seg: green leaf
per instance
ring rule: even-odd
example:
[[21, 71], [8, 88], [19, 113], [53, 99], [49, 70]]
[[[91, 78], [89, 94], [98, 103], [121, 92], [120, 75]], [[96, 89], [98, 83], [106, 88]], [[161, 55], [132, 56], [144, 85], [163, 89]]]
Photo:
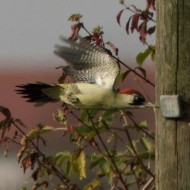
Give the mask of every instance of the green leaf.
[[[90, 132], [88, 134], [87, 133], [85, 137], [89, 139], [90, 139], [94, 138], [97, 134], [97, 133], [93, 127]], [[106, 129], [105, 126], [101, 126], [96, 128], [99, 134], [103, 133], [107, 131], [107, 127]]]
[[71, 154], [69, 151], [61, 151], [63, 152], [58, 152], [55, 156], [51, 157], [51, 160], [55, 166], [64, 168], [67, 176], [70, 174], [71, 168], [70, 160]]
[[[138, 152], [137, 147], [137, 145], [138, 141], [132, 140], [132, 145], [127, 145], [127, 148], [131, 154], [131, 155], [135, 155], [135, 153], [136, 152]], [[135, 150], [135, 152], [133, 151]]]
[[50, 126], [47, 125], [43, 126], [39, 125], [41, 126], [38, 128], [34, 128], [29, 131], [28, 136], [28, 137], [32, 138], [32, 139], [37, 137], [43, 134], [54, 130], [54, 128]]
[[50, 132], [55, 129], [54, 128], [54, 127], [47, 125], [45, 125], [41, 128], [40, 128], [39, 132], [40, 130], [40, 134], [44, 134], [45, 133]]
[[134, 140], [132, 140], [132, 145], [136, 152], [137, 152], [137, 145], [138, 141]]
[[143, 121], [139, 123], [138, 122], [138, 127], [146, 129], [148, 129], [148, 125], [146, 120]]
[[88, 115], [86, 111], [82, 111], [80, 117], [80, 118], [82, 121], [86, 121], [88, 119]]
[[148, 160], [152, 159], [151, 160], [155, 161], [155, 152], [143, 152], [139, 154], [138, 155], [140, 159]]
[[147, 152], [154, 152], [154, 147], [153, 142], [151, 142], [148, 138], [144, 137], [141, 137], [140, 141], [143, 146]]
[[111, 134], [107, 139], [107, 143], [110, 143], [116, 140], [117, 139], [117, 135], [115, 134]]
[[70, 160], [68, 160], [66, 166], [66, 173], [68, 176], [71, 170], [71, 164]]
[[77, 127], [70, 133], [70, 134], [69, 138], [71, 142], [75, 142], [79, 147], [81, 147], [81, 143], [83, 143], [84, 139], [86, 139], [91, 140], [88, 138], [91, 138], [87, 135], [89, 135], [89, 133], [93, 132], [92, 128], [89, 126], [85, 125], [81, 125]]
[[118, 74], [114, 82], [114, 87], [117, 87], [128, 75], [131, 71], [132, 70], [128, 70], [124, 72]]
[[28, 134], [28, 137], [33, 138], [35, 138], [39, 136], [39, 129], [37, 128], [33, 128], [35, 129], [31, 129]]
[[86, 185], [85, 184], [84, 190], [94, 190], [96, 188], [101, 186], [102, 185], [101, 182], [95, 179], [95, 180], [92, 181]]
[[60, 124], [65, 125], [67, 124], [67, 121], [65, 117], [65, 114], [62, 110], [58, 109], [57, 112], [57, 114], [53, 114], [53, 117], [55, 120], [56, 121]]
[[53, 159], [55, 163], [57, 166], [61, 166], [63, 163], [64, 162], [69, 160], [70, 158], [71, 153], [67, 151], [63, 151], [65, 152], [58, 152]]
[[98, 174], [100, 177], [105, 175], [108, 174], [109, 176], [110, 170], [110, 162], [106, 161], [104, 162], [102, 162], [99, 166], [101, 170], [101, 172], [100, 170]]
[[91, 155], [91, 161], [90, 168], [93, 168], [104, 163], [105, 162], [106, 162], [105, 158], [101, 155], [98, 154], [98, 155], [95, 153]]
[[104, 112], [103, 115], [99, 118], [102, 120], [107, 123], [108, 121], [111, 122], [115, 119], [116, 115], [117, 112], [118, 114], [118, 111], [114, 110], [108, 110]]
[[82, 111], [81, 114], [80, 119], [84, 122], [89, 122], [89, 115], [93, 118], [95, 115], [96, 117], [96, 114], [100, 111], [96, 110], [88, 110], [88, 112], [86, 111]]
[[110, 162], [105, 159], [103, 155], [94, 153], [94, 154], [91, 155], [91, 163], [90, 167], [91, 169], [97, 167], [99, 168], [99, 172], [98, 170], [97, 174], [100, 178], [101, 177], [102, 177], [108, 174], [109, 176], [110, 170]]
[[149, 55], [151, 56], [152, 60], [154, 60], [155, 54], [155, 46], [152, 45], [150, 46], [146, 49], [145, 50], [144, 52], [140, 52], [136, 57], [136, 60], [139, 66], [143, 66], [142, 65]]
[[74, 173], [78, 175], [80, 179], [82, 179], [86, 178], [86, 159], [85, 152], [81, 149], [79, 150], [78, 150], [72, 153], [71, 158], [71, 166]]

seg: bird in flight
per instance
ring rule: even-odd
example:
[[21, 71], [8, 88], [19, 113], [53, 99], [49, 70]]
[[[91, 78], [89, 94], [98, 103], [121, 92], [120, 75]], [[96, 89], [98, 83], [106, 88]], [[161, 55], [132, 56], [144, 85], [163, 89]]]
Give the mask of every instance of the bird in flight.
[[54, 84], [49, 84], [40, 82], [34, 83], [29, 83], [21, 85], [18, 85], [16, 91], [23, 96], [22, 97], [27, 99], [27, 102], [31, 102], [39, 106], [49, 102], [55, 102], [60, 101], [72, 107], [82, 109], [108, 109], [141, 108], [150, 107], [154, 107], [153, 104], [146, 101], [142, 94], [135, 90], [130, 88], [121, 91], [117, 91], [114, 87], [114, 85], [116, 78], [120, 73], [120, 69], [118, 60], [111, 55], [106, 49], [98, 45], [94, 44], [87, 40], [81, 39], [80, 42], [74, 42], [61, 37], [61, 39], [66, 45], [55, 45], [55, 54], [62, 58], [67, 62], [67, 66], [64, 66], [63, 69], [64, 73], [71, 77], [75, 82], [70, 83]]

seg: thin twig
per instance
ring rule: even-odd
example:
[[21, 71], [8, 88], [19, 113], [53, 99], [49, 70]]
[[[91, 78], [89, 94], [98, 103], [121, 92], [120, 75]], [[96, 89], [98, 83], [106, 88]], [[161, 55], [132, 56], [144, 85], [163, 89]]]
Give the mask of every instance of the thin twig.
[[147, 189], [151, 186], [149, 185], [152, 185], [153, 181], [154, 183], [155, 178], [151, 177], [143, 187], [142, 190], [149, 190]]
[[[146, 174], [147, 172], [150, 176], [155, 177], [155, 175], [147, 168], [139, 157], [132, 142], [132, 140], [128, 130], [127, 127], [125, 127], [126, 131], [125, 129], [125, 133], [128, 139], [132, 149], [136, 157], [135, 156], [136, 159], [144, 170], [145, 172], [146, 170]], [[122, 117], [125, 124], [127, 124], [127, 121], [124, 114], [123, 115], [123, 111], [121, 111]]]
[[[142, 128], [138, 126], [138, 125], [133, 118], [129, 115], [128, 116], [126, 112], [123, 112], [120, 114], [124, 114], [125, 113], [128, 117], [133, 123], [136, 128], [144, 133], [150, 138], [153, 140], [155, 140], [154, 136], [153, 136], [145, 130]], [[124, 115], [122, 115], [122, 116], [123, 116]]]
[[[22, 136], [23, 134], [25, 138], [26, 137], [27, 139], [35, 149], [42, 157], [46, 162], [47, 160], [47, 163], [51, 165], [52, 169], [56, 174], [59, 179], [66, 185], [68, 185], [68, 187], [72, 187], [71, 186], [76, 188], [76, 190], [80, 190], [79, 189], [76, 185], [71, 183], [69, 179], [67, 178], [65, 174], [64, 174], [50, 162], [49, 161], [46, 157], [44, 153], [43, 154], [36, 144], [28, 137], [27, 137], [26, 133], [20, 128], [14, 120], [13, 119], [12, 123], [17, 129], [17, 130], [21, 132]], [[40, 161], [41, 164], [45, 167], [47, 167], [45, 163], [44, 165], [44, 163]]]
[[111, 154], [110, 154], [108, 149], [99, 133], [99, 132], [96, 127], [93, 121], [91, 116], [87, 110], [87, 113], [94, 129], [97, 135], [97, 136], [99, 139], [101, 143], [108, 155], [110, 159], [110, 160], [114, 167], [118, 175], [119, 179], [119, 180], [124, 188], [127, 190], [128, 190], [128, 188], [122, 176], [122, 175], [119, 170], [114, 160], [113, 159]]

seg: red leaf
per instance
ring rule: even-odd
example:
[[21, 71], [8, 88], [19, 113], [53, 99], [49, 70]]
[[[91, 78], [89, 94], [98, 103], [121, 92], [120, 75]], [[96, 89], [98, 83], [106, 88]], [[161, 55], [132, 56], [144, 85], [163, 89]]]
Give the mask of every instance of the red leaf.
[[116, 18], [117, 22], [121, 27], [120, 20], [121, 16], [124, 10], [123, 8], [117, 15]]
[[101, 34], [97, 33], [95, 33], [91, 36], [91, 40], [95, 42], [97, 46], [98, 45], [103, 45], [103, 40]]
[[69, 40], [71, 40], [76, 41], [78, 38], [78, 34], [82, 25], [82, 23], [76, 23], [78, 24], [73, 24], [71, 27], [72, 32], [69, 38]]
[[138, 25], [140, 14], [139, 13], [137, 13], [134, 15], [133, 16], [132, 18], [131, 29], [132, 34], [135, 28], [138, 32]]
[[154, 14], [148, 10], [143, 10], [145, 11], [142, 11], [140, 16], [141, 20], [147, 21], [151, 19], [152, 19], [152, 18]]
[[156, 10], [155, 5], [155, 0], [151, 2], [150, 7], [151, 9]]
[[140, 32], [140, 37], [139, 38], [142, 43], [145, 44], [146, 40], [147, 30], [147, 21], [144, 21], [144, 23], [143, 21], [139, 27], [138, 31]]
[[128, 20], [128, 21], [125, 28], [127, 33], [128, 35], [129, 33], [129, 27], [131, 19], [133, 16], [131, 16]]
[[155, 6], [155, 0], [147, 0], [147, 5], [146, 10], [151, 9], [155, 10], [156, 9]]

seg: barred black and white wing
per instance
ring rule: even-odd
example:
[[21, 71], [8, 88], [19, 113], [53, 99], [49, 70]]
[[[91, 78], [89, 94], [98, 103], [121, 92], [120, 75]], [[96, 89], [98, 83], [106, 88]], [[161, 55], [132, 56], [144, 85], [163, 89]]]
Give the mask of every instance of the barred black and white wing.
[[64, 59], [68, 64], [68, 65], [63, 68], [65, 73], [72, 77], [76, 82], [82, 82], [96, 84], [104, 88], [113, 88], [113, 85], [115, 81], [116, 76], [119, 74], [119, 65], [117, 60], [113, 57], [103, 48], [94, 44], [92, 44], [88, 41], [87, 40], [83, 40], [79, 43], [74, 42], [66, 39], [65, 38], [61, 38], [62, 41], [67, 43], [70, 46], [58, 46], [60, 45], [55, 46], [55, 54]]

